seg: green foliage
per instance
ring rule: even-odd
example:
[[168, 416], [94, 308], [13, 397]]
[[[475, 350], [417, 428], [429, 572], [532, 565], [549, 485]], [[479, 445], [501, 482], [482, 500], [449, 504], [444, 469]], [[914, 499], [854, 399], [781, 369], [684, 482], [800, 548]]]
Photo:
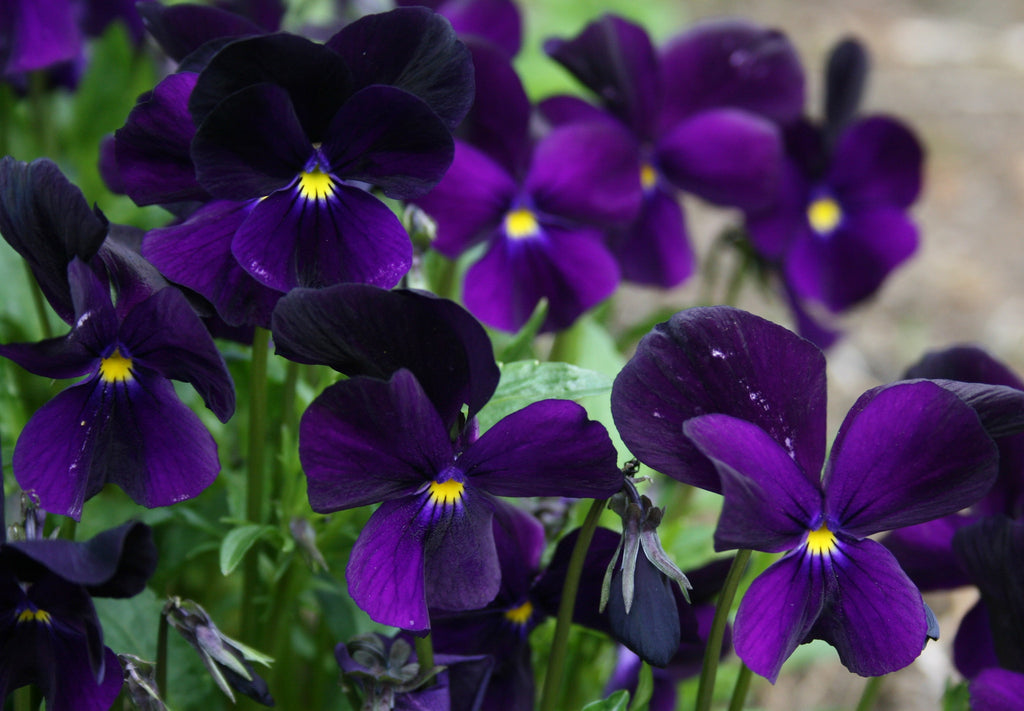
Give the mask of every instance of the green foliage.
[[623, 689], [615, 692], [605, 699], [590, 703], [583, 707], [581, 711], [626, 711], [629, 707], [629, 693]]

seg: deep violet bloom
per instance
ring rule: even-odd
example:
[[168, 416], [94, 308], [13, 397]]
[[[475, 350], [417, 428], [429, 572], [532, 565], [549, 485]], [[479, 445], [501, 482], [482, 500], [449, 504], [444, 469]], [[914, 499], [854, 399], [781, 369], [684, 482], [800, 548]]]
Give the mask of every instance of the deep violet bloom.
[[[499, 591], [500, 573], [492, 526], [496, 496], [608, 497], [622, 486], [614, 449], [603, 426], [587, 419], [584, 409], [571, 401], [544, 400], [507, 416], [477, 439], [474, 416], [498, 384], [490, 344], [482, 328], [451, 302], [415, 292], [391, 292], [360, 285], [343, 285], [322, 291], [299, 290], [284, 299], [275, 318], [275, 332], [300, 337], [294, 341], [283, 335], [286, 349], [329, 356], [320, 362], [342, 365], [348, 372], [372, 372], [365, 361], [386, 352], [374, 373], [357, 375], [328, 387], [304, 413], [300, 427], [299, 454], [307, 477], [310, 505], [317, 512], [329, 512], [382, 502], [356, 540], [346, 572], [351, 597], [377, 622], [417, 631], [430, 628], [428, 609], [462, 610], [486, 606]], [[358, 323], [360, 313], [389, 312], [408, 301], [423, 320], [413, 333], [398, 332], [392, 325], [373, 320], [368, 327]], [[373, 331], [378, 324], [387, 327], [363, 340], [352, 336]], [[418, 339], [416, 334], [430, 332], [454, 337]], [[346, 351], [353, 362], [346, 366], [337, 355]], [[323, 321], [309, 317], [325, 312], [334, 312]], [[339, 329], [321, 330], [323, 323], [339, 324]]]
[[142, 97], [123, 128], [114, 133], [117, 170], [130, 195], [138, 204], [200, 202], [201, 206], [180, 223], [148, 233], [142, 251], [168, 278], [209, 298], [227, 322], [268, 325], [272, 307], [281, 294], [297, 286], [322, 287], [345, 281], [393, 287], [410, 267], [413, 248], [396, 215], [368, 189], [378, 189], [390, 198], [408, 199], [423, 194], [439, 180], [453, 158], [452, 130], [472, 104], [472, 64], [468, 53], [445, 19], [424, 8], [400, 8], [384, 14], [367, 16], [345, 27], [322, 45], [287, 33], [244, 38], [229, 43], [202, 66], [184, 68]]
[[907, 212], [921, 191], [924, 151], [912, 130], [896, 118], [878, 115], [857, 118], [856, 114], [867, 72], [867, 57], [862, 47], [852, 39], [839, 43], [831, 53], [827, 72], [825, 119], [819, 126], [804, 118], [785, 129], [786, 164], [780, 191], [774, 203], [746, 211], [746, 225], [754, 250], [778, 270], [788, 297], [796, 313], [800, 333], [826, 348], [839, 336], [829, 321], [874, 295], [891, 271], [911, 256], [918, 245], [917, 229]]
[[146, 29], [170, 58], [180, 63], [193, 52], [211, 40], [224, 40], [247, 36], [259, 35], [279, 30], [285, 11], [283, 0], [219, 0], [211, 5], [184, 3], [169, 6], [155, 1], [137, 2], [136, 8], [145, 25]]
[[107, 530], [84, 542], [36, 539], [2, 542], [6, 534], [2, 513], [2, 494], [0, 490], [0, 701], [22, 686], [34, 684], [45, 698], [47, 711], [107, 711], [117, 697], [123, 682], [117, 656], [103, 644], [103, 634], [91, 597], [126, 598], [141, 592], [156, 568], [157, 553], [149, 527], [137, 522]]
[[[648, 344], [618, 382], [616, 422], [628, 425], [627, 447], [646, 450], [640, 459], [701, 487], [722, 491], [726, 500], [715, 535], [715, 549], [746, 548], [787, 554], [756, 579], [740, 605], [734, 636], [736, 651], [752, 670], [774, 681], [784, 661], [800, 643], [820, 638], [836, 647], [846, 667], [862, 675], [883, 674], [909, 664], [920, 653], [929, 634], [929, 617], [919, 592], [886, 549], [866, 536], [947, 515], [972, 504], [987, 492], [996, 476], [997, 457], [994, 443], [972, 406], [951, 388], [925, 380], [901, 382], [867, 391], [856, 403], [841, 426], [826, 464], [824, 435], [824, 360], [815, 347], [779, 326], [721, 306], [680, 314], [648, 335]], [[674, 426], [684, 433], [657, 448], [650, 446], [661, 428]], [[695, 463], [693, 478], [679, 471], [680, 460]], [[709, 474], [697, 457], [704, 454], [715, 467]], [[683, 455], [671, 457], [673, 443]]]
[[463, 38], [481, 38], [492, 44], [509, 57], [513, 57], [518, 54], [522, 43], [522, 18], [514, 0], [397, 0], [396, 6], [410, 6], [421, 5], [429, 7], [450, 21], [455, 31]]
[[633, 220], [641, 200], [640, 185], [628, 171], [633, 151], [633, 140], [623, 128], [607, 121], [556, 129], [536, 141], [530, 135], [531, 105], [509, 59], [490, 45], [471, 43], [476, 72], [476, 105], [459, 134], [452, 166], [436, 187], [415, 202], [437, 222], [437, 237], [432, 247], [454, 259], [476, 245], [486, 245], [481, 257], [467, 269], [462, 298], [469, 311], [486, 324], [507, 331], [516, 331], [527, 322], [541, 299], [548, 299], [548, 312], [542, 331], [566, 329], [584, 312], [612, 294], [620, 278], [615, 261], [604, 244], [604, 230]]
[[643, 191], [642, 208], [636, 220], [611, 232], [610, 243], [625, 280], [668, 288], [683, 282], [693, 272], [694, 260], [677, 191], [684, 190], [717, 204], [750, 209], [766, 205], [775, 198], [782, 165], [781, 135], [773, 122], [786, 122], [798, 118], [804, 102], [804, 77], [794, 48], [783, 34], [736, 18], [700, 22], [656, 50], [643, 27], [613, 15], [605, 15], [587, 25], [574, 39], [548, 39], [544, 49], [596, 96], [598, 107], [568, 95], [550, 98], [540, 104], [542, 114], [556, 125], [605, 118], [626, 127], [633, 138], [631, 161], [607, 165], [607, 169], [624, 169], [623, 179]]

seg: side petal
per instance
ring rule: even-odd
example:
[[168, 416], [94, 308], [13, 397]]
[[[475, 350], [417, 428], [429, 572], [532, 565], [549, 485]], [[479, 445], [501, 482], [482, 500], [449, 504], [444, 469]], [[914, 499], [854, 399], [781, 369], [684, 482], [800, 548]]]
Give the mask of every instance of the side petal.
[[838, 431], [825, 472], [824, 483], [827, 516], [847, 533], [858, 538], [951, 514], [976, 502], [990, 489], [997, 475], [997, 450], [973, 410], [952, 393], [927, 380], [881, 386], [860, 396]]
[[831, 169], [826, 179], [844, 203], [862, 209], [880, 206], [907, 208], [916, 200], [921, 188], [923, 173], [924, 151], [919, 141], [909, 128], [895, 119], [874, 115], [854, 123], [840, 136], [831, 163]]
[[692, 416], [721, 412], [755, 423], [787, 449], [805, 472], [819, 473], [825, 455], [825, 358], [819, 349], [782, 327], [745, 312], [725, 306], [684, 310], [656, 327], [642, 339], [633, 357], [617, 376], [612, 389], [612, 413], [618, 430], [629, 450], [645, 464], [678, 480], [716, 492], [722, 489], [713, 464], [683, 435], [682, 424]]
[[615, 450], [603, 425], [587, 418], [586, 411], [579, 405], [569, 400], [544, 400], [528, 406], [502, 419], [486, 432], [460, 456], [456, 464], [475, 486], [498, 496], [562, 496], [584, 498], [607, 498], [622, 487], [622, 476], [617, 466]]

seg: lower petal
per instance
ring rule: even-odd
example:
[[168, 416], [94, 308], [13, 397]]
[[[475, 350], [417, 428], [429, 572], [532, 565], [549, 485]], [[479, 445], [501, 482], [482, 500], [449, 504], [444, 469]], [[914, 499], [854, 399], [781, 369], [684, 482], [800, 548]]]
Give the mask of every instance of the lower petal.
[[688, 240], [683, 211], [680, 204], [672, 194], [659, 189], [646, 195], [638, 219], [628, 228], [614, 233], [610, 247], [617, 260], [624, 279], [634, 283], [670, 289], [680, 284], [692, 274], [695, 265], [693, 252]]

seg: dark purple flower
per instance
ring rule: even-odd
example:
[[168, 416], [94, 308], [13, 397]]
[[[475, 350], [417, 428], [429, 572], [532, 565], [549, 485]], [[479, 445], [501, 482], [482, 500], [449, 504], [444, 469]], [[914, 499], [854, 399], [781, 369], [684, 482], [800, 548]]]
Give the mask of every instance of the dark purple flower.
[[623, 178], [633, 154], [633, 140], [623, 128], [607, 121], [556, 129], [534, 143], [529, 135], [530, 104], [510, 61], [492, 47], [473, 43], [477, 104], [461, 134], [476, 145], [457, 140], [453, 165], [434, 190], [415, 201], [439, 224], [434, 248], [453, 259], [478, 244], [486, 244], [485, 251], [466, 273], [463, 297], [468, 309], [483, 322], [502, 330], [515, 331], [525, 324], [542, 298], [548, 300], [548, 315], [541, 329], [548, 331], [567, 328], [585, 311], [612, 294], [618, 282], [618, 268], [603, 242], [603, 230], [634, 218], [641, 199], [639, 183]]
[[156, 551], [149, 528], [139, 522], [108, 530], [85, 542], [35, 539], [0, 543], [0, 699], [5, 699], [14, 689], [31, 684], [39, 689], [50, 711], [105, 711], [111, 707], [121, 688], [122, 680], [117, 656], [103, 645], [102, 632], [91, 597], [130, 597], [140, 592], [156, 568]]
[[397, 0], [396, 6], [412, 6], [421, 5], [429, 7], [449, 20], [455, 30], [463, 39], [480, 38], [494, 45], [510, 58], [518, 54], [522, 43], [522, 21], [519, 10], [513, 0]]
[[772, 121], [788, 121], [799, 115], [803, 102], [803, 74], [794, 49], [782, 34], [738, 19], [700, 22], [656, 51], [643, 28], [614, 15], [606, 15], [591, 23], [572, 40], [548, 40], [544, 49], [596, 95], [600, 110], [573, 97], [561, 96], [541, 102], [542, 113], [556, 125], [591, 120], [603, 116], [625, 126], [635, 138], [630, 162], [608, 164], [607, 170], [624, 169], [624, 178], [643, 191], [643, 206], [634, 222], [612, 232], [611, 245], [626, 280], [670, 288], [691, 275], [694, 261], [676, 191], [680, 188], [718, 204], [744, 208], [760, 207], [774, 198], [780, 176], [782, 149], [779, 133]]
[[924, 152], [913, 132], [898, 120], [883, 115], [854, 119], [867, 59], [855, 60], [861, 46], [850, 41], [840, 44], [831, 56], [825, 122], [819, 127], [804, 119], [786, 128], [786, 168], [777, 199], [770, 204], [746, 210], [746, 222], [752, 244], [759, 254], [779, 269], [787, 293], [800, 319], [809, 321], [800, 331], [808, 336], [813, 328], [819, 345], [829, 346], [837, 334], [829, 332], [828, 316], [842, 313], [873, 296], [889, 273], [913, 254], [917, 246], [917, 229], [906, 213], [920, 193]]
[[215, 441], [197, 416], [178, 399], [170, 379], [191, 382], [217, 417], [225, 422], [234, 410], [234, 389], [223, 360], [203, 325], [180, 292], [168, 286], [126, 308], [114, 307], [109, 288], [90, 268], [76, 258], [68, 268], [75, 319], [70, 334], [38, 343], [0, 345], [0, 354], [39, 376], [54, 378], [88, 377], [54, 397], [29, 420], [16, 445], [13, 460], [15, 475], [23, 489], [34, 492], [45, 510], [79, 519], [84, 501], [98, 493], [107, 482], [116, 483], [137, 502], [149, 507], [169, 505], [198, 495], [216, 477], [219, 467]]
[[1015, 672], [997, 668], [991, 668], [983, 671], [971, 680], [969, 687], [971, 707], [972, 711], [1016, 711], [1024, 705], [1024, 673]]
[[136, 7], [148, 31], [170, 58], [180, 63], [193, 52], [211, 40], [223, 40], [264, 34], [279, 30], [285, 10], [282, 0], [221, 0], [212, 6], [184, 3], [169, 6], [153, 1], [138, 2]]

